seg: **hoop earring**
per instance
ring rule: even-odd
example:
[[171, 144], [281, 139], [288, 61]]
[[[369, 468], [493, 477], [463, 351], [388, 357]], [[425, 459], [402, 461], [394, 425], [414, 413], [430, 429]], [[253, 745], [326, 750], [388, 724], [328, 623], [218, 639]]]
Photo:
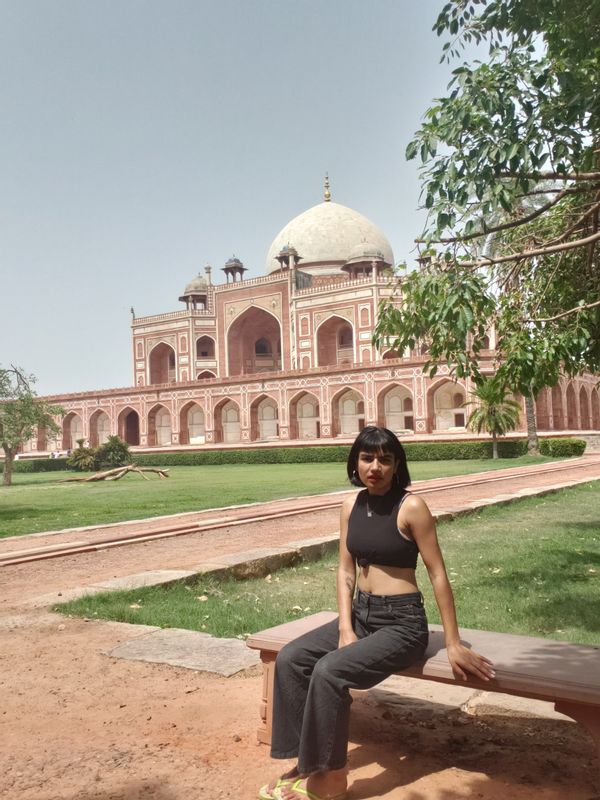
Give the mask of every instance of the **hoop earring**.
[[358, 477], [356, 468], [354, 469], [352, 473], [352, 477], [355, 479]]

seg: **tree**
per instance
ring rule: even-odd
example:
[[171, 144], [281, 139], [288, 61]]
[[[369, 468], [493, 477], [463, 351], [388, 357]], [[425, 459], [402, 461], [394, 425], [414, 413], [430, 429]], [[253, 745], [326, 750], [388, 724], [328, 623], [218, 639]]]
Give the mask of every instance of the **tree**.
[[60, 428], [53, 417], [64, 414], [64, 410], [57, 406], [51, 406], [48, 402], [37, 398], [31, 386], [34, 380], [31, 376], [27, 376], [19, 368], [13, 366], [5, 369], [0, 368], [0, 444], [4, 451], [3, 486], [12, 485], [12, 471], [14, 459], [20, 447], [33, 436], [35, 427], [56, 433]]
[[508, 390], [499, 384], [496, 379], [485, 378], [472, 393], [473, 399], [464, 405], [477, 405], [471, 413], [467, 422], [467, 426], [478, 433], [485, 431], [492, 435], [492, 455], [494, 459], [498, 458], [498, 450], [497, 437], [502, 436], [514, 429], [518, 424], [520, 413], [520, 404], [508, 396]]
[[[424, 122], [407, 149], [407, 158], [421, 158], [422, 196], [429, 213], [425, 231], [418, 241], [425, 266], [402, 281], [397, 294], [382, 306], [374, 340], [401, 351], [422, 337], [431, 345], [427, 368], [433, 375], [439, 363], [447, 362], [457, 377], [471, 376], [478, 384], [482, 379], [477, 358], [489, 329], [495, 328], [499, 382], [531, 399], [545, 386], [555, 385], [561, 372], [572, 374], [600, 368], [600, 275], [598, 249], [600, 236], [600, 4], [595, 0], [455, 0], [445, 5], [433, 29], [453, 38], [443, 46], [443, 59], [459, 57], [466, 43], [489, 44], [489, 55], [486, 62], [462, 63], [454, 70], [447, 97], [436, 100], [426, 113]], [[485, 250], [492, 236], [493, 251]]]

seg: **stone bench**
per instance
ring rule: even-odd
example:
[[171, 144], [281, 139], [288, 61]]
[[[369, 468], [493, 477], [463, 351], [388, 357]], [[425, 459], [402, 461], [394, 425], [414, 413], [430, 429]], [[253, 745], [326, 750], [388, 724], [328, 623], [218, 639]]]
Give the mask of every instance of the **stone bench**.
[[[600, 647], [578, 645], [547, 639], [467, 629], [460, 629], [463, 643], [488, 657], [494, 664], [496, 678], [487, 682], [469, 677], [466, 681], [454, 679], [446, 654], [442, 628], [438, 625], [430, 625], [430, 640], [425, 659], [402, 672], [403, 676], [463, 686], [488, 692], [496, 692], [553, 702], [555, 710], [568, 716], [585, 726], [593, 737], [597, 754], [600, 760]], [[335, 618], [336, 613], [324, 611], [253, 634], [246, 642], [249, 647], [260, 651], [260, 657], [263, 664], [263, 695], [260, 708], [261, 724], [258, 730], [259, 742], [270, 743], [272, 727], [272, 702], [275, 661], [278, 652], [287, 642]]]

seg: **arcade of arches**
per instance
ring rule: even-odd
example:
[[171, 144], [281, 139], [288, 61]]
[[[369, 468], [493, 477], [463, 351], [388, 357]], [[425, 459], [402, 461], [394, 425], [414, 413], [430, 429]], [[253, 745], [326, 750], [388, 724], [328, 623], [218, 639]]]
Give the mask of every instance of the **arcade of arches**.
[[[252, 441], [307, 440], [336, 437], [352, 437], [367, 424], [383, 425], [404, 436], [416, 433], [459, 433], [465, 431], [467, 390], [464, 386], [446, 379], [440, 379], [429, 387], [421, 403], [423, 425], [417, 430], [416, 400], [408, 382], [390, 382], [378, 391], [375, 400], [375, 418], [368, 420], [365, 410], [365, 395], [348, 383], [333, 393], [325, 409], [315, 393], [307, 389], [296, 392], [282, 410], [274, 394], [264, 392], [249, 400], [245, 411], [240, 404], [240, 394], [220, 399], [209, 412], [205, 403], [191, 398], [176, 404], [160, 401], [151, 406], [145, 416], [132, 406], [124, 407], [113, 420], [108, 410], [96, 408], [85, 423], [83, 416], [72, 410], [62, 420], [62, 433], [55, 440], [40, 430], [37, 440], [32, 440], [31, 450], [74, 449], [78, 439], [87, 440], [92, 447], [102, 444], [113, 431], [132, 446], [168, 447], [174, 444], [195, 446], [214, 443], [228, 444]], [[537, 426], [539, 431], [600, 430], [600, 391], [591, 383], [581, 384], [565, 380], [555, 387], [544, 390], [537, 398], [536, 407]], [[282, 436], [281, 427], [287, 428]]]

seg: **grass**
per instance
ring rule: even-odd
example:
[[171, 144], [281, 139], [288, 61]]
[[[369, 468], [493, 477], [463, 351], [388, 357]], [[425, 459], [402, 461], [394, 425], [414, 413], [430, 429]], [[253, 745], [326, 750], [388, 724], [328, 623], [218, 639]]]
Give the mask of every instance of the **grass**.
[[[600, 645], [600, 483], [595, 482], [541, 497], [524, 499], [508, 506], [495, 507], [439, 525], [439, 536], [457, 605], [460, 626], [537, 636]], [[335, 556], [314, 563], [302, 564], [263, 578], [244, 581], [229, 580], [218, 583], [206, 576], [189, 585], [177, 584], [167, 587], [150, 587], [133, 591], [104, 593], [55, 607], [64, 613], [144, 624], [200, 630], [219, 636], [239, 637], [318, 610], [335, 609]], [[418, 583], [425, 596], [430, 622], [440, 622], [425, 568], [419, 562]]]
[[[0, 538], [56, 529], [115, 522], [203, 509], [271, 500], [278, 498], [317, 494], [349, 488], [344, 465], [339, 463], [325, 464], [226, 465], [170, 467], [170, 479], [162, 480], [152, 474], [148, 482], [135, 475], [126, 477], [118, 482], [102, 482], [86, 484], [60, 483], [63, 478], [81, 475], [67, 472], [59, 473], [15, 474], [13, 487], [0, 487]], [[518, 459], [423, 462], [415, 462], [410, 468], [414, 480], [471, 473], [480, 471], [553, 461], [547, 457], [523, 457]]]

